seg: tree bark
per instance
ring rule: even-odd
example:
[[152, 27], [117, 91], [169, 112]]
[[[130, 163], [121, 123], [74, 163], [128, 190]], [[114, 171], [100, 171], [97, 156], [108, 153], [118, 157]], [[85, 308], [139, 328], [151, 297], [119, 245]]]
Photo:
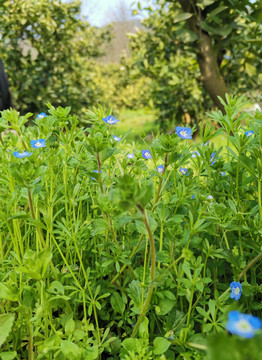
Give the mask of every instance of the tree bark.
[[197, 17], [195, 13], [196, 7], [196, 2], [191, 0], [178, 0], [184, 12], [192, 13], [194, 15], [187, 20], [188, 28], [196, 34], [198, 38], [196, 46], [197, 48], [197, 59], [199, 66], [202, 78], [203, 86], [210, 96], [213, 102], [218, 108], [224, 112], [224, 109], [218, 98], [219, 95], [223, 99], [225, 99], [225, 95], [227, 91], [226, 83], [219, 70], [217, 54], [212, 44], [212, 40], [208, 33], [202, 30], [198, 24], [198, 16], [201, 16], [201, 10]]

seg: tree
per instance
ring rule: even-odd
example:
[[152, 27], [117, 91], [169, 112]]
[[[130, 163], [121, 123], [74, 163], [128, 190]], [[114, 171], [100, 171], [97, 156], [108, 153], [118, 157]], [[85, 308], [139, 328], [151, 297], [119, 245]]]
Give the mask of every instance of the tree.
[[[241, 93], [258, 87], [261, 80], [258, 75], [262, 68], [261, 56], [262, 52], [262, 28], [261, 24], [262, 14], [261, 1], [251, 2], [247, 0], [156, 0], [151, 2], [152, 6], [142, 9], [148, 13], [148, 17], [144, 22], [147, 30], [133, 38], [132, 46], [135, 56], [135, 62], [141, 70], [155, 78], [155, 81], [161, 83], [163, 78], [168, 79], [166, 93], [172, 94], [172, 85], [176, 90], [177, 94], [184, 94], [184, 82], [183, 75], [178, 79], [177, 74], [181, 73], [180, 69], [184, 67], [187, 71], [198, 83], [198, 91], [202, 92], [202, 104], [206, 102], [206, 93], [210, 96], [214, 104], [222, 110], [222, 106], [218, 99], [218, 95], [224, 98], [226, 91]], [[190, 99], [194, 102], [194, 96]], [[199, 95], [195, 100], [199, 101]], [[191, 70], [197, 65], [194, 71]]]
[[101, 91], [96, 84], [93, 69], [93, 59], [101, 55], [100, 47], [109, 37], [108, 29], [98, 29], [90, 26], [80, 15], [80, 1], [63, 2], [59, 0], [40, 0], [36, 1], [26, 0], [3, 0], [0, 7], [0, 30], [1, 34], [0, 51], [9, 79], [15, 105], [17, 109], [23, 112], [40, 112], [48, 100], [55, 106], [65, 106], [69, 104], [74, 112], [79, 114], [96, 101]]

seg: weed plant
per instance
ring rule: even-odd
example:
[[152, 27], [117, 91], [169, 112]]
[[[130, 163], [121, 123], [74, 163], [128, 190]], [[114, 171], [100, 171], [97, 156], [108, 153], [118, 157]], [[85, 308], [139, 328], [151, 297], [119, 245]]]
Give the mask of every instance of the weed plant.
[[[89, 127], [80, 126], [76, 116], [70, 115], [70, 108], [55, 108], [48, 104], [48, 114], [39, 114], [30, 128], [25, 126], [32, 114], [21, 116], [14, 110], [3, 111], [0, 121], [1, 140], [0, 145], [0, 340], [2, 360], [23, 359], [89, 360], [102, 359], [147, 360], [152, 359], [221, 360], [257, 360], [262, 358], [261, 310], [262, 276], [261, 258], [262, 210], [262, 113], [242, 112], [246, 99], [227, 96], [224, 115], [221, 111], [209, 114], [210, 122], [200, 128], [201, 142], [196, 146], [191, 140], [194, 129], [177, 126], [176, 133], [156, 136], [144, 149], [127, 146], [128, 133], [120, 138], [116, 137], [117, 120], [100, 106], [87, 112], [86, 121]], [[219, 148], [209, 141], [223, 134], [227, 136], [227, 149]], [[221, 127], [216, 131], [215, 125], [218, 121]]]

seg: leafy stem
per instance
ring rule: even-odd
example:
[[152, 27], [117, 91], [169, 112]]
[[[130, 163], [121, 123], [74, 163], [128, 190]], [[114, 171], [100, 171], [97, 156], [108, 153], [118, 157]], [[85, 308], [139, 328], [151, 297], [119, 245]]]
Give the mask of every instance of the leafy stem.
[[155, 275], [156, 263], [156, 256], [155, 243], [152, 232], [150, 228], [150, 227], [147, 215], [146, 210], [143, 208], [138, 204], [137, 206], [143, 215], [143, 220], [147, 230], [149, 236], [151, 255], [151, 270], [150, 275], [151, 283], [150, 283], [146, 299], [143, 307], [136, 324], [131, 335], [132, 338], [135, 337], [138, 331], [140, 325], [144, 318], [150, 304], [150, 303], [154, 288]]

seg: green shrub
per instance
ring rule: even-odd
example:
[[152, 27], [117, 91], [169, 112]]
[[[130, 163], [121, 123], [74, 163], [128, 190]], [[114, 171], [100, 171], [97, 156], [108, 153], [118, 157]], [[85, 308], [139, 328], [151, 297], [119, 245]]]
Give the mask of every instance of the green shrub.
[[[0, 145], [0, 301], [1, 359], [123, 359], [127, 360], [172, 359], [217, 360], [230, 358], [234, 360], [259, 359], [261, 355], [261, 331], [256, 331], [261, 325], [256, 317], [241, 317], [240, 312], [261, 318], [261, 296], [262, 152], [262, 114], [242, 112], [246, 99], [227, 96], [224, 115], [220, 112], [210, 113], [210, 123], [200, 129], [201, 142], [197, 144], [191, 139], [194, 129], [177, 127], [175, 134], [158, 136], [145, 148], [132, 147], [133, 156], [129, 156], [131, 147], [127, 147], [128, 133], [119, 140], [114, 138], [118, 120], [100, 106], [87, 111], [85, 120], [90, 126], [88, 134], [79, 124], [76, 116], [70, 114], [70, 108], [55, 108], [48, 103], [48, 115], [42, 114], [34, 120], [35, 126], [24, 127], [31, 115], [21, 116], [14, 110], [3, 111], [0, 121], [1, 138]], [[217, 148], [214, 140], [223, 133], [227, 138], [228, 146]], [[217, 131], [212, 120], [220, 122], [221, 128]], [[228, 313], [232, 320], [229, 326]]]

